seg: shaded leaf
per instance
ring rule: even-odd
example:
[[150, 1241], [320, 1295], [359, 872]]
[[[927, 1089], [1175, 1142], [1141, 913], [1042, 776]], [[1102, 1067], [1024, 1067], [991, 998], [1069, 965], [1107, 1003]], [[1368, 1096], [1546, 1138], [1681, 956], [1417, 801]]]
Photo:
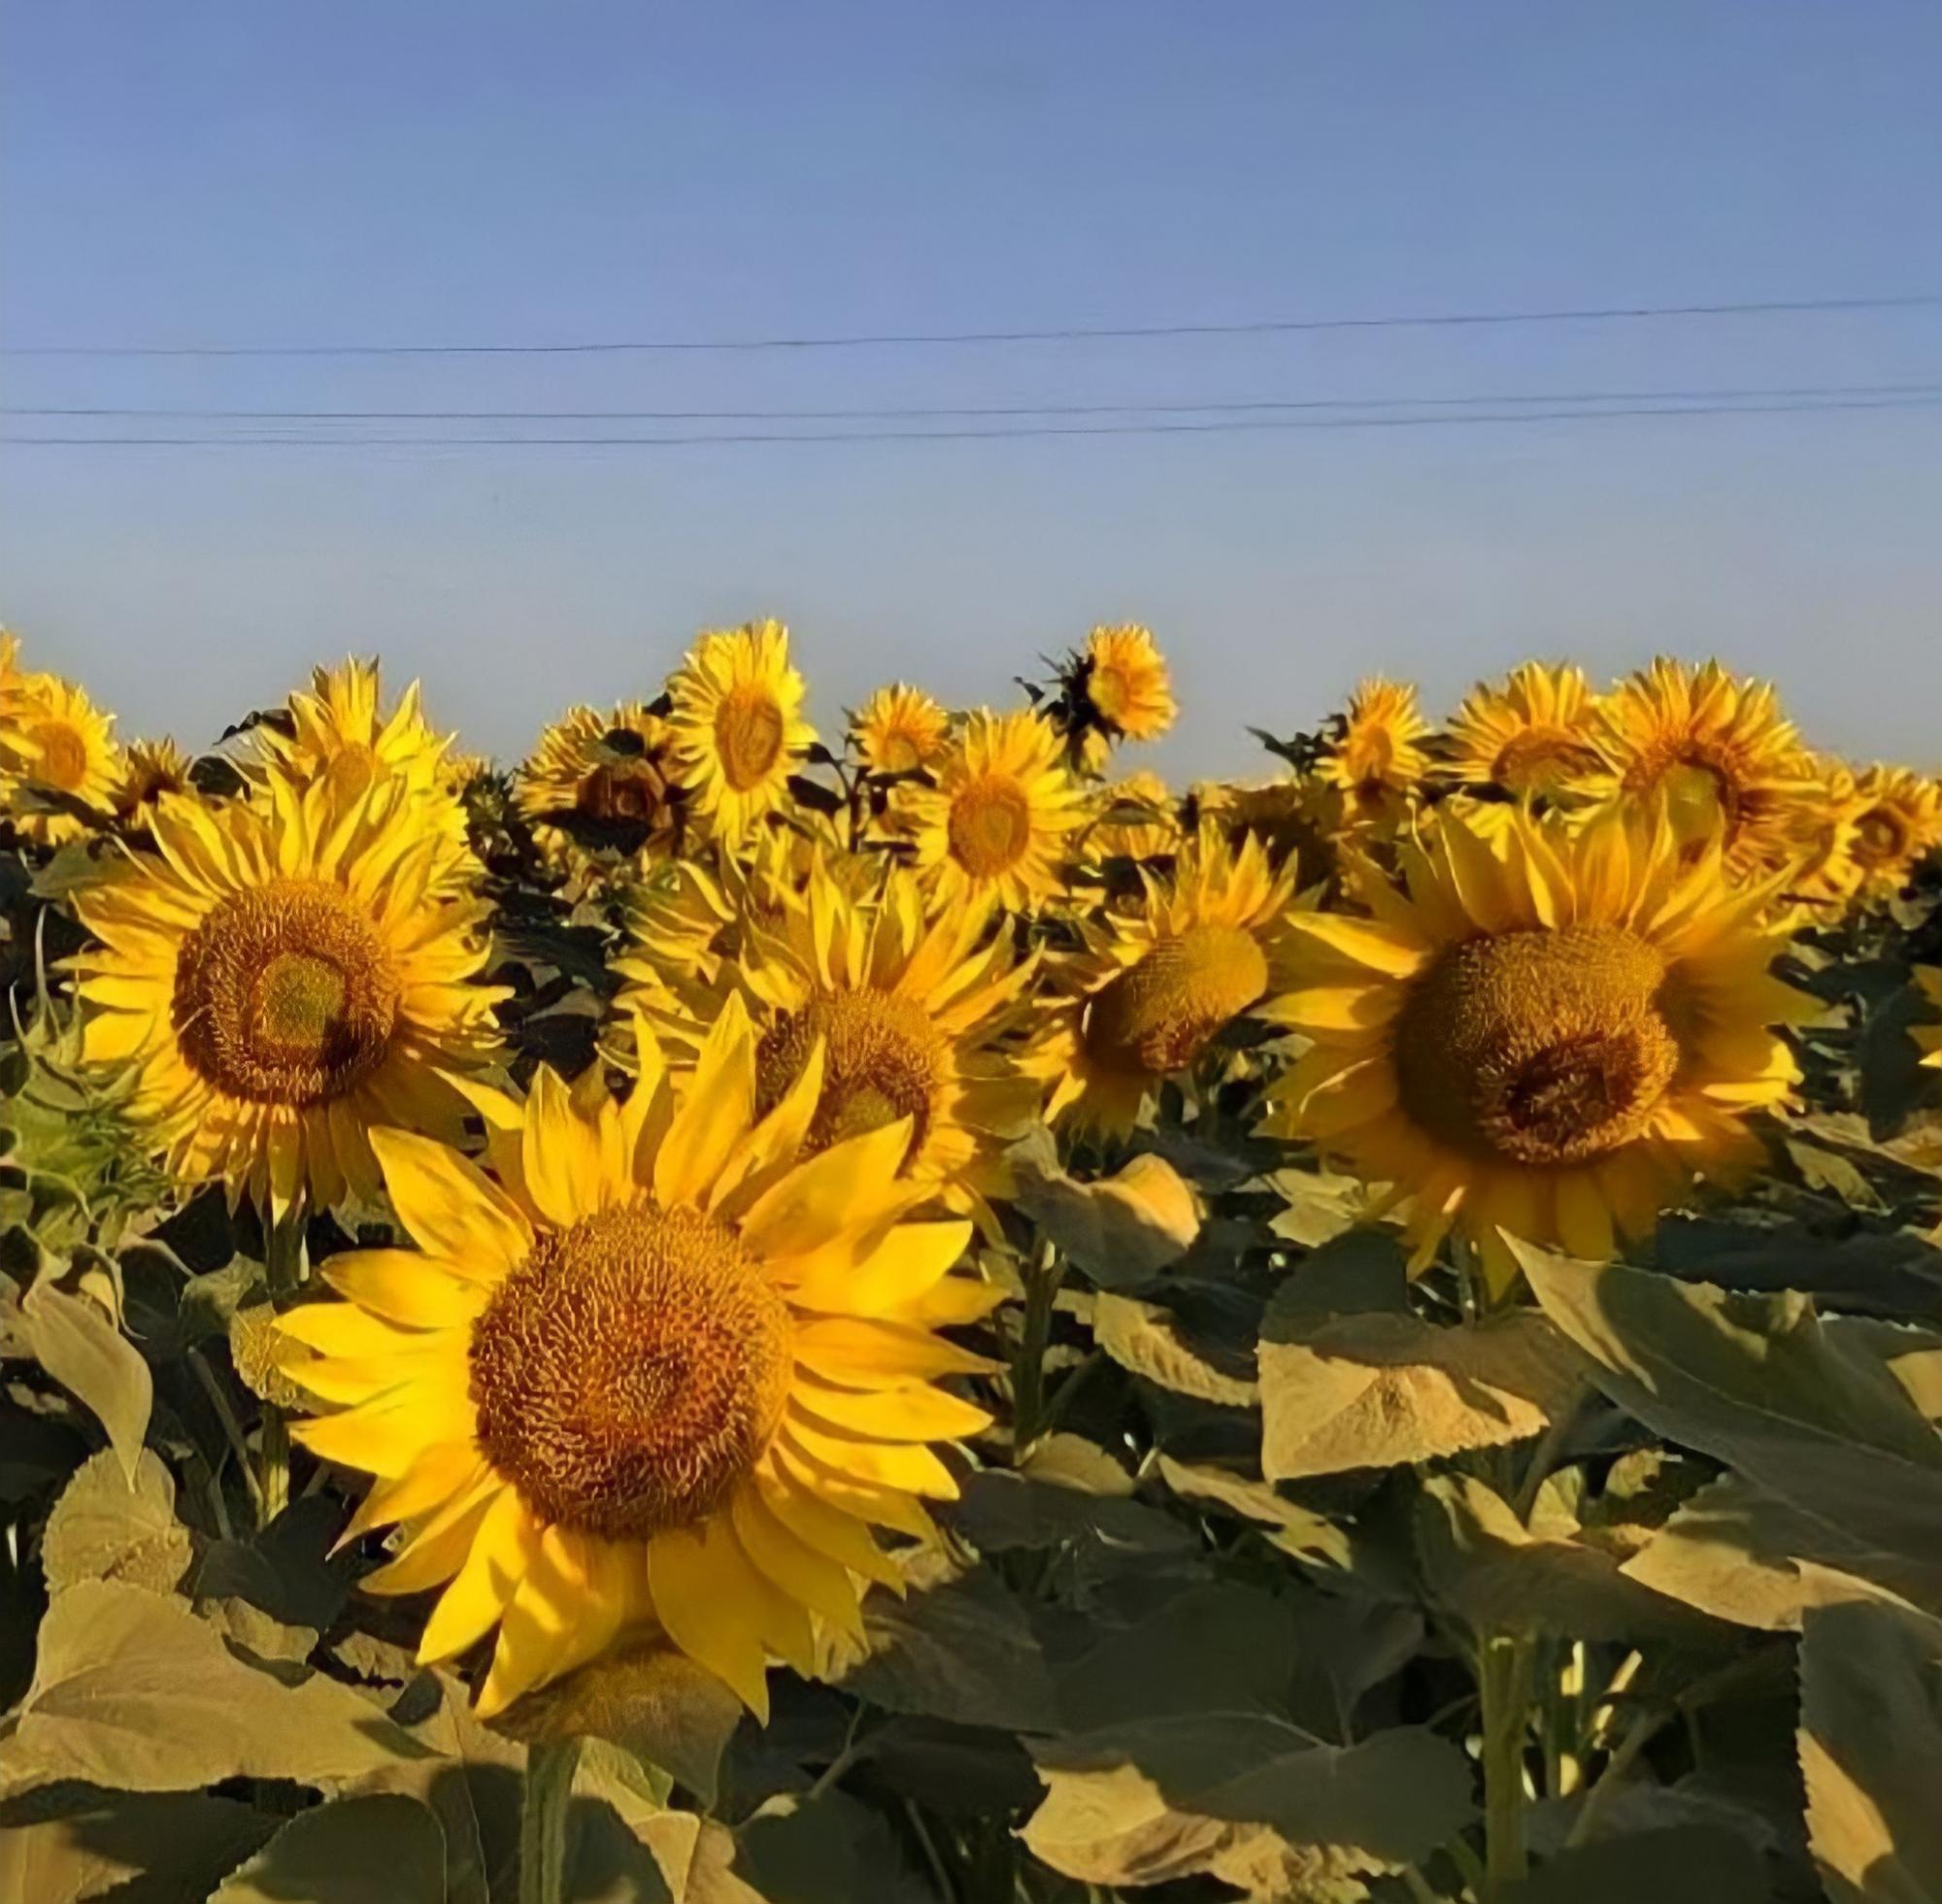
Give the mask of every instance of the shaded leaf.
[[49, 1374], [86, 1406], [102, 1423], [125, 1477], [132, 1482], [152, 1405], [152, 1380], [147, 1363], [101, 1306], [87, 1296], [64, 1290], [52, 1277], [38, 1278], [21, 1302], [19, 1314], [28, 1349]]
[[937, 1904], [932, 1887], [918, 1878], [882, 1816], [839, 1790], [811, 1795], [787, 1794], [769, 1799], [736, 1831], [736, 1867], [769, 1904]]
[[77, 1782], [60, 1782], [0, 1798], [0, 1897], [25, 1904], [78, 1904], [104, 1897], [187, 1901], [206, 1897], [226, 1872], [259, 1847], [275, 1828], [276, 1820], [235, 1800], [196, 1794], [137, 1794], [110, 1791]]
[[446, 1904], [444, 1839], [435, 1817], [411, 1798], [383, 1794], [343, 1798], [295, 1816], [212, 1896], [210, 1904]]
[[1016, 1202], [1024, 1215], [1048, 1234], [1065, 1255], [1102, 1288], [1136, 1287], [1184, 1254], [1199, 1233], [1200, 1210], [1194, 1194], [1170, 1164], [1153, 1152], [1135, 1157], [1116, 1175], [1091, 1183], [1079, 1183], [1059, 1168], [1051, 1139], [1041, 1130], [1006, 1152], [1016, 1180]]
[[1762, 1859], [1746, 1838], [1723, 1827], [1705, 1824], [1683, 1824], [1612, 1838], [1563, 1852], [1523, 1881], [1511, 1884], [1503, 1892], [1504, 1904], [1638, 1904], [1649, 1897], [1656, 1904], [1769, 1904], [1772, 1893]]
[[164, 1593], [176, 1586], [193, 1559], [192, 1535], [175, 1517], [175, 1484], [167, 1469], [152, 1452], [141, 1450], [131, 1484], [113, 1450], [96, 1453], [78, 1470], [56, 1503], [43, 1536], [42, 1562], [50, 1593], [57, 1593], [83, 1580], [117, 1580]]
[[1179, 1494], [1188, 1499], [1219, 1505], [1264, 1528], [1267, 1538], [1287, 1553], [1314, 1564], [1348, 1568], [1353, 1562], [1353, 1544], [1348, 1533], [1318, 1513], [1284, 1497], [1271, 1482], [1254, 1481], [1222, 1468], [1185, 1463], [1161, 1453], [1156, 1464], [1162, 1479]]
[[1008, 1471], [988, 1469], [966, 1478], [959, 1501], [948, 1510], [948, 1520], [982, 1553], [1038, 1551], [1083, 1541], [1106, 1553], [1131, 1556], [1177, 1553], [1193, 1544], [1190, 1532], [1167, 1515], [1121, 1496], [1103, 1495]]
[[1176, 1319], [1166, 1308], [1122, 1295], [1103, 1292], [1096, 1298], [1091, 1321], [1096, 1342], [1114, 1361], [1130, 1372], [1176, 1392], [1233, 1407], [1251, 1407], [1259, 1399], [1256, 1383], [1227, 1374], [1201, 1355], [1182, 1338]]

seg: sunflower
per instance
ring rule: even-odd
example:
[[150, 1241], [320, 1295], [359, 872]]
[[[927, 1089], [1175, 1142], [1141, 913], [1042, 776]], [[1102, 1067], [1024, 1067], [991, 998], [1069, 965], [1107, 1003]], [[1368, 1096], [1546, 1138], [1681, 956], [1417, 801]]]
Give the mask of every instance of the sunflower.
[[696, 811], [714, 834], [731, 843], [743, 838], [756, 819], [785, 803], [793, 761], [816, 740], [815, 731], [800, 717], [805, 688], [800, 674], [788, 664], [788, 632], [782, 623], [768, 619], [734, 630], [702, 633], [669, 685], [673, 705], [671, 729], [682, 784], [692, 791]]
[[382, 1594], [442, 1589], [421, 1635], [421, 1660], [450, 1659], [498, 1628], [477, 1707], [486, 1716], [638, 1631], [658, 1631], [766, 1719], [769, 1656], [813, 1671], [812, 1614], [858, 1638], [860, 1584], [898, 1578], [869, 1526], [930, 1534], [919, 1496], [954, 1497], [956, 1482], [928, 1443], [979, 1433], [990, 1418], [932, 1381], [989, 1367], [933, 1331], [988, 1313], [999, 1291], [951, 1274], [971, 1233], [966, 1221], [902, 1222], [926, 1187], [897, 1170], [913, 1133], [906, 1119], [818, 1149], [810, 1141], [824, 1070], [820, 1050], [780, 1100], [762, 1107], [757, 1035], [732, 1001], [679, 1092], [643, 1027], [638, 1085], [619, 1105], [592, 1071], [570, 1090], [543, 1067], [525, 1103], [474, 1087], [488, 1132], [487, 1174], [425, 1138], [380, 1131], [375, 1144], [401, 1225], [419, 1247], [340, 1255], [322, 1273], [346, 1301], [305, 1305], [282, 1319], [284, 1333], [321, 1360], [291, 1359], [290, 1377], [342, 1408], [294, 1431], [318, 1455], [378, 1476], [350, 1531], [402, 1523], [393, 1557], [361, 1584]]
[[1158, 775], [1142, 770], [1100, 787], [1092, 801], [1094, 816], [1076, 845], [1084, 857], [1094, 862], [1117, 858], [1144, 861], [1176, 853], [1186, 837], [1172, 791]]
[[1848, 850], [1857, 870], [1857, 892], [1864, 900], [1883, 900], [1895, 896], [1906, 886], [1919, 862], [1942, 844], [1942, 783], [1901, 767], [1874, 766], [1853, 778], [1845, 805], [1853, 835]]
[[1149, 628], [1135, 624], [1094, 627], [1088, 639], [1078, 677], [1088, 712], [1110, 736], [1145, 741], [1158, 738], [1172, 727], [1179, 710], [1171, 687], [1170, 673]]
[[853, 745], [868, 771], [883, 775], [903, 774], [930, 767], [942, 753], [949, 738], [949, 715], [940, 703], [920, 689], [899, 683], [878, 688], [851, 718], [849, 733]]
[[1607, 694], [1598, 713], [1598, 745], [1606, 765], [1580, 783], [1580, 791], [1608, 803], [1631, 802], [1666, 818], [1681, 843], [1692, 849], [1718, 838], [1729, 877], [1746, 879], [1789, 865], [1798, 854], [1800, 836], [1812, 827], [1823, 787], [1814, 757], [1781, 713], [1770, 685], [1738, 680], [1713, 661], [1694, 671], [1662, 656]]
[[586, 706], [574, 707], [546, 729], [516, 776], [515, 800], [544, 847], [558, 854], [575, 841], [660, 857], [679, 842], [681, 814], [672, 785], [671, 733], [668, 724], [638, 702], [624, 702], [606, 715]]
[[1059, 736], [1045, 718], [1027, 710], [999, 716], [983, 710], [969, 717], [961, 734], [936, 769], [936, 786], [911, 790], [907, 805], [920, 864], [942, 897], [990, 894], [1006, 907], [1022, 908], [1052, 891], [1058, 883], [1065, 840], [1083, 818], [1083, 791], [1061, 763]]
[[1668, 828], [1613, 816], [1573, 830], [1519, 812], [1495, 852], [1459, 816], [1446, 815], [1425, 843], [1407, 842], [1398, 851], [1405, 891], [1363, 862], [1356, 885], [1374, 917], [1298, 915], [1297, 984], [1260, 1015], [1308, 1036], [1314, 1045], [1270, 1091], [1272, 1132], [1312, 1139], [1365, 1176], [1412, 1195], [1416, 1266], [1425, 1265], [1454, 1222], [1481, 1251], [1492, 1288], [1503, 1289], [1516, 1272], [1499, 1229], [1594, 1260], [1613, 1255], [1616, 1236], [1642, 1237], [1699, 1173], [1731, 1179], [1764, 1154], [1742, 1121], [1749, 1111], [1783, 1101], [1798, 1075], [1786, 1043], [1768, 1027], [1798, 1020], [1807, 1002], [1768, 972], [1786, 938], [1760, 918], [1771, 890], [1726, 884], [1717, 844], [1689, 860]]
[[191, 757], [168, 736], [156, 741], [137, 741], [130, 744], [125, 753], [123, 778], [116, 799], [116, 812], [123, 820], [134, 818], [144, 808], [152, 807], [163, 794], [185, 794], [191, 790], [190, 774], [193, 763]]
[[1449, 725], [1452, 770], [1466, 784], [1488, 783], [1517, 797], [1551, 794], [1598, 768], [1600, 761], [1592, 737], [1598, 703], [1583, 671], [1574, 666], [1528, 662], [1519, 667], [1496, 688], [1480, 684], [1462, 704]]
[[59, 845], [87, 831], [87, 810], [105, 817], [113, 812], [123, 773], [122, 754], [112, 739], [114, 717], [97, 709], [84, 689], [46, 673], [15, 677], [0, 752], [11, 765], [6, 777], [7, 807], [20, 836], [39, 845]]
[[1322, 760], [1320, 770], [1323, 783], [1340, 790], [1347, 803], [1350, 825], [1391, 824], [1400, 818], [1406, 799], [1427, 774], [1428, 761], [1419, 743], [1432, 731], [1421, 713], [1417, 687], [1375, 677], [1359, 683], [1340, 722], [1341, 731]]
[[377, 1190], [369, 1130], [390, 1124], [457, 1139], [466, 1110], [450, 1078], [490, 1053], [493, 1003], [508, 993], [472, 983], [486, 961], [480, 901], [439, 899], [431, 890], [439, 846], [401, 783], [343, 796], [324, 779], [302, 790], [272, 775], [262, 800], [211, 805], [164, 794], [149, 821], [159, 857], [143, 855], [127, 877], [77, 895], [77, 912], [103, 947], [77, 956], [87, 1060], [125, 1063], [137, 1073], [132, 1102], [176, 1174], [191, 1183], [215, 1179], [279, 1212], [304, 1190], [318, 1208]]
[[1264, 996], [1291, 981], [1289, 910], [1293, 902], [1295, 862], [1274, 869], [1259, 842], [1249, 838], [1236, 851], [1211, 822], [1181, 850], [1170, 878], [1143, 872], [1144, 892], [1137, 909], [1081, 924], [1085, 950], [1052, 967], [1052, 990], [1023, 1067], [1052, 1086], [1047, 1118], [1115, 1138], [1130, 1135], [1152, 1095], [1165, 1079], [1191, 1066], [1220, 1034]]
[[775, 1103], [792, 1087], [818, 1048], [822, 1052], [822, 1086], [804, 1143], [810, 1152], [905, 1117], [911, 1120], [910, 1143], [899, 1172], [938, 1191], [948, 1207], [989, 1219], [985, 1199], [1005, 1187], [997, 1152], [1032, 1120], [1042, 1092], [1000, 1051], [1033, 968], [1017, 958], [1009, 931], [992, 931], [992, 905], [961, 895], [927, 906], [916, 876], [901, 867], [818, 854], [803, 884], [743, 885], [735, 939], [739, 954], [717, 965], [714, 985], [689, 991], [686, 1011], [650, 1013], [672, 1055], [698, 1049], [731, 994], [744, 998], [757, 1030], [758, 1107]]
[[453, 737], [435, 733], [423, 716], [420, 684], [411, 682], [388, 715], [385, 712], [381, 663], [351, 657], [338, 667], [314, 669], [311, 690], [291, 693], [283, 720], [261, 720], [251, 730], [262, 762], [254, 777], [259, 789], [278, 774], [301, 788], [323, 780], [340, 798], [353, 798], [368, 787], [398, 786], [415, 809], [419, 827], [439, 840], [435, 883], [441, 891], [458, 891], [481, 870], [470, 848], [464, 812], [452, 789], [445, 758]]

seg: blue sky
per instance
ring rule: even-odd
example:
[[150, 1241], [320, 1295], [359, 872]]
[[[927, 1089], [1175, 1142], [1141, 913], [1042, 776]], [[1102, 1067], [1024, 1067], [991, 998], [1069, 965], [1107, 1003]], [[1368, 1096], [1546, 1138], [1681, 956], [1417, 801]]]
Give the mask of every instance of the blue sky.
[[[1942, 11], [1923, 0], [1639, 0], [1625, 7], [1451, 4], [664, 5], [71, 0], [8, 10], [0, 29], [0, 342], [22, 345], [394, 343], [954, 330], [1942, 292], [1935, 212], [1942, 176]], [[1011, 676], [1101, 619], [1147, 619], [1175, 659], [1187, 712], [1154, 763], [1184, 773], [1255, 766], [1242, 727], [1311, 723], [1370, 667], [1419, 676], [1435, 703], [1528, 652], [1570, 652], [1613, 672], [1670, 648], [1774, 675], [1817, 741], [1942, 766], [1942, 407], [1845, 413], [1143, 437], [609, 449], [0, 449], [0, 608], [39, 664], [83, 676], [133, 733], [169, 727], [192, 743], [348, 650], [424, 677], [434, 715], [506, 756], [565, 702], [651, 692], [696, 627], [771, 613], [789, 620], [824, 725], [887, 675], [912, 676], [954, 702], [1009, 698]], [[5, 405], [304, 409], [734, 409], [1218, 401], [1942, 383], [1942, 309], [1892, 313], [796, 353], [363, 360], [0, 358]], [[5, 433], [121, 428], [9, 418]]]

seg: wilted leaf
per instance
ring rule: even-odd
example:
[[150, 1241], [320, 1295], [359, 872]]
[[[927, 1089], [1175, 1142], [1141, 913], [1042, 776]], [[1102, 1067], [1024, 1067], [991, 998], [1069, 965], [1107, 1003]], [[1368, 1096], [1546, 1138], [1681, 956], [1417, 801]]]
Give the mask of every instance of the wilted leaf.
[[1095, 1340], [1113, 1360], [1130, 1372], [1166, 1388], [1201, 1399], [1235, 1407], [1252, 1407], [1259, 1397], [1256, 1383], [1225, 1373], [1201, 1355], [1182, 1338], [1175, 1317], [1161, 1306], [1104, 1291], [1095, 1300], [1092, 1321]]
[[[1537, 1435], [1570, 1397], [1577, 1384], [1576, 1357], [1543, 1318], [1523, 1311], [1476, 1323], [1442, 1328], [1401, 1308], [1318, 1318], [1278, 1297], [1264, 1319], [1259, 1360], [1263, 1421], [1262, 1469], [1269, 1480], [1285, 1480], [1422, 1461], [1472, 1449], [1503, 1445]], [[1300, 1294], [1298, 1274], [1284, 1291]]]
[[1655, 1635], [1699, 1641], [1715, 1629], [1688, 1604], [1662, 1595], [1623, 1574], [1614, 1555], [1576, 1540], [1531, 1533], [1498, 1495], [1476, 1477], [1448, 1474], [1425, 1480], [1418, 1515], [1419, 1544], [1424, 1573], [1434, 1595], [1479, 1629], [1543, 1631], [1584, 1640], [1634, 1640]]
[[87, 1904], [96, 1899], [200, 1899], [269, 1836], [277, 1820], [237, 1801], [199, 1794], [135, 1794], [108, 1791], [78, 1782], [61, 1782], [25, 1790], [0, 1800], [0, 1898], [26, 1904]]
[[1113, 1176], [1091, 1183], [1079, 1183], [1059, 1168], [1050, 1140], [1036, 1133], [1006, 1152], [1015, 1175], [1017, 1206], [1051, 1237], [1063, 1253], [1102, 1288], [1134, 1287], [1186, 1253], [1199, 1232], [1200, 1211], [1192, 1191], [1170, 1164], [1155, 1153], [1142, 1153]]
[[1202, 1873], [1233, 1878], [1262, 1895], [1290, 1894], [1266, 1887], [1278, 1868], [1287, 1880], [1305, 1873], [1365, 1871], [1422, 1858], [1461, 1829], [1473, 1816], [1470, 1770], [1458, 1749], [1423, 1728], [1390, 1729], [1347, 1749], [1327, 1746], [1282, 1720], [1265, 1715], [1203, 1715], [1154, 1720], [1039, 1745], [1033, 1751], [1049, 1794], [1021, 1834], [1033, 1853], [1056, 1871], [1094, 1885], [1149, 1885]]
[[1799, 1761], [1807, 1791], [1807, 1821], [1811, 1850], [1832, 1904], [1929, 1904], [1942, 1895], [1942, 1808], [1937, 1805], [1937, 1768], [1942, 1766], [1942, 1623], [1886, 1599], [1857, 1598], [1810, 1608], [1803, 1619]]
[[42, 1561], [50, 1592], [55, 1594], [83, 1580], [117, 1580], [164, 1593], [177, 1585], [193, 1559], [193, 1538], [175, 1517], [175, 1483], [158, 1456], [145, 1449], [139, 1454], [132, 1485], [113, 1450], [96, 1453], [77, 1471], [55, 1505], [43, 1536]]
[[1503, 1892], [1504, 1904], [1770, 1904], [1772, 1891], [1761, 1858], [1746, 1839], [1725, 1828], [1705, 1824], [1685, 1824], [1611, 1838], [1561, 1853], [1522, 1882], [1511, 1884]]
[[146, 1362], [100, 1305], [86, 1295], [70, 1292], [45, 1274], [27, 1291], [19, 1310], [28, 1348], [48, 1373], [85, 1405], [102, 1423], [125, 1477], [132, 1482], [152, 1406], [152, 1380]]
[[265, 1846], [212, 1895], [211, 1904], [446, 1904], [444, 1841], [435, 1816], [412, 1799], [393, 1795], [347, 1797], [295, 1816]]
[[1519, 1256], [1548, 1316], [1593, 1359], [1592, 1377], [1613, 1400], [1652, 1430], [1731, 1464], [1759, 1488], [1826, 1525], [1868, 1559], [1854, 1568], [1925, 1601], [1942, 1601], [1942, 1440], [1882, 1363], [1824, 1332], [1810, 1299], [1796, 1292], [1748, 1296], [1616, 1265], [1593, 1267], [1520, 1245]]
[[423, 1751], [351, 1687], [318, 1676], [290, 1685], [239, 1659], [211, 1625], [195, 1619], [182, 1601], [121, 1583], [83, 1581], [54, 1600], [41, 1627], [39, 1663], [7, 1755], [43, 1773], [135, 1791], [188, 1791], [238, 1775], [318, 1784], [359, 1776]]

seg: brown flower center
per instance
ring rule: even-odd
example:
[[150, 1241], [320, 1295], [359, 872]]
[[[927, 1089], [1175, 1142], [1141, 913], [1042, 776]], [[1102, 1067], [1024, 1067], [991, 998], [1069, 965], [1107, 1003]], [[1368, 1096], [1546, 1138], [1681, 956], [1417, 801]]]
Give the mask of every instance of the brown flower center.
[[1165, 1075], [1192, 1063], [1215, 1036], [1266, 991], [1269, 976], [1266, 960], [1254, 936], [1238, 927], [1201, 923], [1157, 944], [1133, 966], [1111, 981], [1091, 999], [1085, 1021], [1085, 1047], [1094, 1061], [1122, 1072]]
[[1908, 830], [1899, 816], [1887, 807], [1875, 807], [1864, 812], [1856, 822], [1856, 856], [1868, 869], [1894, 864], [1908, 854], [1911, 843]]
[[35, 779], [67, 792], [77, 791], [86, 780], [89, 758], [85, 740], [76, 729], [61, 720], [39, 723], [32, 729], [32, 738], [40, 751], [32, 772]]
[[1553, 788], [1560, 783], [1596, 766], [1596, 756], [1592, 750], [1564, 728], [1535, 727], [1512, 737], [1499, 752], [1492, 766], [1491, 779], [1512, 793], [1540, 792]]
[[751, 1473], [780, 1423], [791, 1370], [791, 1325], [787, 1304], [730, 1229], [695, 1211], [642, 1202], [602, 1212], [539, 1241], [530, 1256], [500, 1284], [472, 1330], [469, 1382], [481, 1450], [543, 1520], [606, 1538], [636, 1539], [704, 1519]]
[[757, 1104], [763, 1114], [775, 1106], [798, 1079], [819, 1038], [824, 1045], [824, 1082], [805, 1145], [811, 1152], [910, 1117], [914, 1128], [906, 1161], [921, 1152], [949, 1066], [949, 1045], [921, 1005], [908, 998], [873, 988], [816, 993], [800, 1010], [782, 1019], [760, 1041], [757, 1057]]
[[335, 885], [316, 881], [282, 879], [222, 900], [184, 940], [178, 954], [171, 1015], [184, 1056], [200, 1078], [231, 1096], [258, 1103], [311, 1105], [341, 1097], [383, 1062], [393, 1034], [400, 991], [395, 962], [367, 917]]
[[715, 716], [714, 732], [724, 777], [734, 791], [748, 791], [762, 783], [771, 773], [784, 750], [785, 728], [784, 715], [769, 689], [760, 685], [747, 684], [732, 687], [723, 697]]
[[1640, 1136], [1680, 1065], [1680, 1046], [1664, 1013], [1665, 966], [1655, 948], [1619, 927], [1583, 925], [1483, 936], [1451, 948], [1414, 981], [1395, 1028], [1395, 1058], [1403, 1107], [1417, 1123], [1466, 1155], [1531, 1165], [1576, 1164], [1604, 1154]]
[[1031, 809], [1027, 793], [1015, 778], [1006, 775], [987, 774], [969, 782], [956, 792], [949, 812], [948, 836], [950, 852], [963, 870], [975, 878], [991, 880], [1008, 872], [1024, 854], [1031, 840]]

